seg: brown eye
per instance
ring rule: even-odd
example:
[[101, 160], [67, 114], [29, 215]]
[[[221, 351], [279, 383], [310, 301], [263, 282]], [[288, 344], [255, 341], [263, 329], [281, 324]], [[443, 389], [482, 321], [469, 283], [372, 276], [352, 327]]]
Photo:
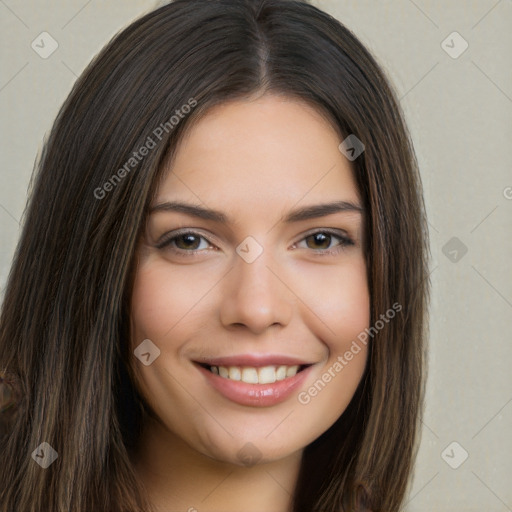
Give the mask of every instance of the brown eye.
[[187, 232], [170, 233], [162, 238], [163, 239], [156, 244], [157, 249], [168, 249], [181, 254], [189, 253], [191, 255], [204, 249], [212, 248], [212, 244], [203, 236], [198, 233], [191, 231], [185, 231]]
[[201, 237], [195, 235], [190, 233], [186, 233], [178, 236], [174, 238], [175, 244], [178, 249], [189, 250], [196, 250], [199, 246]]
[[[339, 252], [348, 246], [355, 245], [353, 240], [346, 235], [345, 233], [336, 231], [337, 232], [331, 232], [330, 230], [324, 229], [306, 235], [297, 245], [297, 247], [311, 249], [314, 254], [322, 255], [323, 254], [333, 254]], [[306, 244], [301, 246], [300, 244]]]
[[307, 241], [311, 241], [317, 247], [310, 247], [308, 243], [308, 248], [317, 249], [325, 249], [329, 248], [332, 238], [331, 234], [327, 234], [320, 232], [308, 236], [304, 239]]

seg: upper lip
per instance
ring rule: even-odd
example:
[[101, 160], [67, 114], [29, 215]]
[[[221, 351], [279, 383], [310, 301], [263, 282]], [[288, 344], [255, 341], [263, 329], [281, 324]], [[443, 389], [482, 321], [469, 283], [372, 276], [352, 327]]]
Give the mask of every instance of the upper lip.
[[313, 364], [309, 362], [294, 356], [271, 354], [244, 354], [242, 355], [234, 355], [223, 357], [219, 357], [203, 358], [195, 361], [201, 364], [213, 366], [245, 366], [252, 367], [275, 366], [285, 365], [288, 366], [299, 365], [299, 366]]

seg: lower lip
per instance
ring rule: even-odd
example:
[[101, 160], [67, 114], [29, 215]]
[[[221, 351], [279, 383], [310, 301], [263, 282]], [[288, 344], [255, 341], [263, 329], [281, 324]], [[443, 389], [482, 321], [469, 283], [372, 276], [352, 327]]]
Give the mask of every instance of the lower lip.
[[284, 401], [298, 388], [299, 388], [308, 375], [312, 367], [312, 365], [299, 372], [295, 376], [286, 378], [282, 380], [267, 384], [251, 384], [222, 377], [197, 364], [195, 365], [206, 378], [211, 386], [222, 395], [233, 402], [241, 405], [257, 407], [269, 407], [280, 403]]

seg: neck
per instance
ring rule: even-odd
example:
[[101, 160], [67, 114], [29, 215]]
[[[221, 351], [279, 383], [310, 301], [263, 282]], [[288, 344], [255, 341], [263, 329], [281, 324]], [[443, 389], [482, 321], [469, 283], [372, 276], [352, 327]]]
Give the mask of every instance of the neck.
[[283, 459], [247, 467], [215, 460], [198, 452], [153, 419], [148, 420], [134, 456], [134, 463], [137, 474], [148, 493], [149, 497], [157, 512], [166, 512], [170, 510], [210, 512], [238, 512], [242, 509], [246, 512], [290, 512], [293, 494], [300, 467], [302, 452], [296, 452]]

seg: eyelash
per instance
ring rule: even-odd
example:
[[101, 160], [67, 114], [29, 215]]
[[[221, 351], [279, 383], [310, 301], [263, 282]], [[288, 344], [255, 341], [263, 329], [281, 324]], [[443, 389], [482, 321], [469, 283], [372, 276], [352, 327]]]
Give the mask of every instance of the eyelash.
[[[197, 232], [187, 229], [175, 232], [172, 232], [167, 235], [165, 235], [161, 241], [157, 243], [156, 248], [159, 249], [163, 249], [167, 248], [176, 254], [191, 257], [197, 256], [202, 250], [197, 249], [187, 250], [172, 247], [172, 243], [181, 236], [190, 235], [206, 240], [211, 245], [213, 245], [206, 237]], [[319, 234], [325, 234], [335, 238], [339, 239], [340, 243], [333, 249], [311, 249], [316, 256], [321, 256], [337, 254], [349, 246], [355, 245], [353, 240], [345, 235], [340, 234], [339, 232], [331, 229], [320, 229], [315, 231], [307, 233], [298, 243], [312, 236]]]

